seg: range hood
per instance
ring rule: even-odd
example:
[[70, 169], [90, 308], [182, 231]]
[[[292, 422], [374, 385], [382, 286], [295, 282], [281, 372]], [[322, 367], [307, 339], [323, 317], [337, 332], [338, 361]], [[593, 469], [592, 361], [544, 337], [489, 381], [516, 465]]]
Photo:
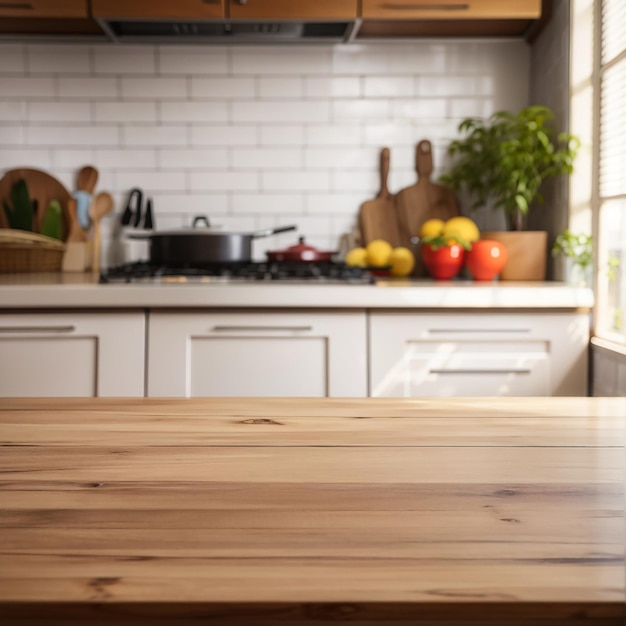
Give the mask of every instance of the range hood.
[[245, 21], [160, 20], [99, 19], [98, 21], [110, 38], [121, 43], [188, 44], [219, 44], [332, 43], [347, 43], [355, 36], [360, 20], [338, 21]]

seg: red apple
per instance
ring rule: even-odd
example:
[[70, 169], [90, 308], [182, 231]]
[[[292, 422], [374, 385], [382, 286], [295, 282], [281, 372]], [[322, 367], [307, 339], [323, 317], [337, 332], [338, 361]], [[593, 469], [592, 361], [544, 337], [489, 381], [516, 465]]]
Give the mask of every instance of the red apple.
[[466, 267], [474, 279], [488, 281], [494, 279], [506, 265], [508, 254], [505, 246], [496, 241], [490, 240], [478, 240], [472, 244], [471, 250], [466, 253], [465, 260]]
[[427, 270], [432, 277], [436, 279], [443, 280], [454, 278], [460, 271], [463, 265], [465, 251], [461, 245], [455, 243], [438, 247], [430, 244], [422, 244], [422, 257]]

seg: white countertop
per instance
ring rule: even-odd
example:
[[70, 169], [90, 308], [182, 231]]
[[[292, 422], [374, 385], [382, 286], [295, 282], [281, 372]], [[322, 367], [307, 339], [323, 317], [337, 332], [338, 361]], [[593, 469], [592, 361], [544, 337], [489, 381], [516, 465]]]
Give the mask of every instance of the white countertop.
[[381, 279], [374, 285], [264, 282], [254, 283], [161, 283], [99, 284], [96, 276], [89, 274], [61, 273], [57, 274], [38, 274], [0, 275], [0, 310], [36, 308], [68, 309], [79, 308], [213, 308], [221, 307], [244, 308], [409, 308], [416, 309], [436, 308], [473, 309], [477, 308], [504, 309], [589, 309], [595, 303], [592, 289], [555, 282], [480, 282], [461, 280], [445, 281], [394, 279]]

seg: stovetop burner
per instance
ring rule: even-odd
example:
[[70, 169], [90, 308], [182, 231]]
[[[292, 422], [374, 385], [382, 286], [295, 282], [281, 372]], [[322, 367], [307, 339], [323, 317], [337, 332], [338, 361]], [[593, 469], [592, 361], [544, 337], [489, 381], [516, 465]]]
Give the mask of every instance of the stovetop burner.
[[179, 267], [161, 266], [142, 261], [125, 264], [111, 268], [101, 274], [100, 283], [129, 283], [142, 282], [183, 283], [220, 283], [265, 281], [270, 282], [304, 282], [370, 284], [375, 282], [374, 276], [363, 268], [351, 267], [339, 262], [266, 262], [224, 263], [201, 266], [192, 265]]

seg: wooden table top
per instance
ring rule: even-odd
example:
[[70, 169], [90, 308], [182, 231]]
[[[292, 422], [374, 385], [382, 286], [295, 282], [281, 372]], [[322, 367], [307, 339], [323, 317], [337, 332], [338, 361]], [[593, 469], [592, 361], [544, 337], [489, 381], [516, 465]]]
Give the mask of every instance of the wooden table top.
[[480, 399], [214, 399], [192, 400], [136, 399], [0, 399], [0, 623], [5, 624], [138, 624], [309, 624], [348, 620], [352, 624], [496, 624], [522, 626], [574, 623], [623, 626], [626, 616], [624, 494], [626, 398], [484, 398]]

